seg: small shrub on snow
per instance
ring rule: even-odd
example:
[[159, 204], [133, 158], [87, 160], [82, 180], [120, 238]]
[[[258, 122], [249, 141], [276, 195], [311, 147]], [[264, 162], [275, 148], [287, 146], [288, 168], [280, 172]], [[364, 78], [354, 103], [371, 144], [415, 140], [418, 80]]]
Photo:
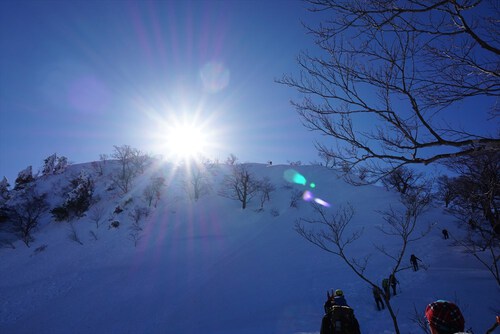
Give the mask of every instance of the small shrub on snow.
[[80, 239], [78, 234], [75, 228], [73, 223], [70, 223], [70, 227], [68, 236], [70, 239], [70, 240], [74, 241], [79, 244], [82, 245], [83, 245], [83, 243]]
[[302, 199], [303, 194], [302, 192], [298, 190], [293, 190], [290, 199], [290, 207], [297, 208], [298, 208], [299, 201]]
[[42, 214], [44, 214], [48, 208], [48, 204], [46, 200], [47, 194], [38, 194], [33, 188], [29, 188], [24, 190], [19, 197], [18, 201], [12, 208], [13, 226], [14, 230], [29, 248], [31, 242], [34, 240], [32, 236], [33, 231], [37, 229], [39, 220]]
[[45, 245], [42, 245], [38, 247], [34, 250], [33, 255], [37, 255], [42, 252], [46, 250], [48, 246], [49, 245], [43, 244]]
[[99, 228], [100, 223], [104, 215], [105, 211], [105, 210], [104, 206], [100, 205], [94, 205], [90, 210], [90, 211], [88, 216], [91, 221], [95, 223], [97, 229], [98, 228]]
[[92, 230], [90, 230], [89, 233], [92, 238], [97, 241], [98, 240], [98, 236], [96, 232]]
[[276, 217], [278, 217], [280, 214], [278, 210], [279, 209], [274, 208], [273, 207], [270, 211], [271, 216]]
[[118, 228], [120, 226], [120, 222], [115, 220], [116, 221], [112, 221], [108, 228], [109, 229], [114, 228]]

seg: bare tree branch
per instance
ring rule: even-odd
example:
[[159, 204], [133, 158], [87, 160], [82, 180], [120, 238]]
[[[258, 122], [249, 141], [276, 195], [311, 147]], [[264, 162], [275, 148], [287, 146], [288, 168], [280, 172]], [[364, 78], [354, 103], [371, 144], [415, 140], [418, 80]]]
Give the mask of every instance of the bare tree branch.
[[335, 140], [337, 146], [333, 147], [318, 143], [317, 148], [323, 158], [340, 163], [349, 172], [364, 167], [370, 170], [369, 177], [362, 181], [376, 181], [398, 167], [410, 164], [428, 164], [459, 156], [466, 156], [479, 151], [500, 151], [498, 134], [473, 133], [447, 124], [443, 111], [470, 97], [481, 97], [483, 102], [490, 105], [483, 110], [474, 110], [479, 115], [498, 115], [497, 99], [500, 95], [500, 52], [499, 7], [491, 0], [440, 1], [436, 2], [415, 0], [402, 1], [388, 0], [355, 1], [343, 0], [309, 0], [310, 11], [332, 16], [314, 27], [306, 26], [322, 53], [303, 52], [297, 60], [300, 71], [299, 75], [284, 75], [278, 82], [296, 89], [303, 95], [303, 99], [292, 101], [305, 127]]

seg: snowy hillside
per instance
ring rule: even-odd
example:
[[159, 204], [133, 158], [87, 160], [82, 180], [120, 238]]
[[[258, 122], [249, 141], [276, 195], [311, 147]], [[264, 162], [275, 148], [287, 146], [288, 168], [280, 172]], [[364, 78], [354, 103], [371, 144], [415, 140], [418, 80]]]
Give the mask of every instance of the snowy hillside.
[[[365, 228], [362, 237], [346, 250], [350, 258], [371, 255], [367, 276], [378, 282], [389, 274], [392, 263], [373, 246], [397, 247], [398, 241], [381, 233], [376, 227], [385, 222], [376, 211], [398, 206], [398, 194], [376, 186], [354, 187], [344, 182], [334, 170], [319, 166], [271, 166], [256, 164], [246, 164], [252, 176], [261, 179], [267, 176], [276, 189], [260, 211], [260, 200], [255, 197], [243, 211], [239, 202], [218, 195], [231, 166], [221, 164], [211, 168], [208, 192], [194, 202], [185, 190], [185, 168], [168, 164], [156, 164], [137, 177], [127, 196], [111, 186], [110, 174], [117, 166], [110, 160], [100, 177], [91, 164], [71, 165], [63, 174], [38, 177], [34, 183], [38, 192], [48, 192], [51, 208], [61, 203], [64, 187], [85, 168], [95, 180], [94, 196], [104, 211], [100, 227], [87, 216], [73, 222], [73, 231], [69, 222], [55, 222], [49, 213], [45, 214], [29, 248], [20, 240], [14, 242], [15, 249], [7, 247], [0, 248], [0, 333], [118, 333], [209, 333], [226, 334], [319, 333], [326, 290], [341, 288], [356, 314], [364, 334], [394, 333], [392, 322], [387, 311], [377, 311], [369, 285], [357, 277], [338, 257], [320, 250], [300, 236], [294, 229], [296, 219], [313, 215], [311, 204], [301, 200], [296, 208], [289, 206], [294, 192], [308, 190], [331, 205], [327, 210], [333, 213], [342, 205], [351, 203], [355, 211], [351, 229]], [[452, 240], [442, 240], [440, 230], [445, 227], [453, 234], [458, 232], [452, 218], [445, 215], [440, 207], [434, 207], [423, 216], [421, 223], [437, 223], [433, 231], [424, 239], [409, 245], [404, 260], [407, 268], [410, 254], [415, 253], [429, 268], [417, 272], [407, 269], [398, 273], [400, 293], [392, 299], [402, 333], [424, 333], [411, 319], [415, 308], [422, 313], [427, 304], [437, 299], [448, 299], [458, 302], [466, 320], [466, 327], [482, 334], [493, 323], [494, 311], [500, 309], [500, 291], [491, 275], [473, 258], [450, 246]], [[131, 238], [133, 222], [131, 214], [135, 208], [147, 206], [142, 192], [152, 177], [162, 175], [167, 180], [156, 207], [141, 222], [142, 232]], [[283, 175], [292, 168], [306, 179], [305, 185], [288, 182]], [[109, 225], [116, 220], [120, 225], [116, 228]], [[124, 212], [114, 213], [118, 205]]]

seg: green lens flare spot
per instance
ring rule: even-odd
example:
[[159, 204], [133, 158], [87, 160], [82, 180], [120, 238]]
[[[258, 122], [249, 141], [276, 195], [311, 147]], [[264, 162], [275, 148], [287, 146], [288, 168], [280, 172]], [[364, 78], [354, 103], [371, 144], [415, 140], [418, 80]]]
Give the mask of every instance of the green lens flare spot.
[[306, 185], [307, 182], [305, 177], [303, 175], [292, 169], [289, 169], [284, 172], [284, 178], [289, 182], [295, 183], [297, 184]]
[[310, 187], [313, 188], [317, 187], [316, 186], [316, 185], [313, 181], [311, 184], [310, 182]]

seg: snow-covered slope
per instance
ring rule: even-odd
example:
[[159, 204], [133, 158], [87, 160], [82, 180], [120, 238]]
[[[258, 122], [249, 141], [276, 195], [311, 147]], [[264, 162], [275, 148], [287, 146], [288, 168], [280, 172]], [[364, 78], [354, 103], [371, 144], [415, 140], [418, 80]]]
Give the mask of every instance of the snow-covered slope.
[[[392, 262], [374, 249], [374, 244], [396, 247], [397, 243], [375, 228], [384, 222], [376, 211], [398, 205], [398, 195], [375, 186], [355, 187], [345, 183], [334, 170], [318, 166], [272, 166], [248, 164], [250, 170], [256, 178], [269, 177], [276, 189], [262, 211], [255, 210], [261, 205], [256, 199], [243, 211], [239, 202], [216, 195], [230, 166], [218, 165], [211, 175], [211, 191], [196, 202], [191, 201], [182, 187], [184, 169], [168, 164], [154, 166], [136, 179], [129, 195], [121, 196], [115, 191], [108, 191], [112, 161], [103, 176], [97, 176], [89, 164], [70, 166], [64, 174], [37, 179], [37, 190], [51, 193], [51, 206], [61, 203], [60, 191], [70, 178], [84, 168], [94, 173], [99, 204], [106, 208], [105, 221], [98, 229], [86, 216], [72, 224], [83, 245], [69, 239], [70, 225], [64, 222], [56, 223], [47, 214], [30, 249], [18, 240], [14, 249], [0, 248], [0, 333], [243, 333], [319, 333], [326, 289], [342, 288], [361, 325], [362, 333], [393, 333], [393, 325], [387, 312], [377, 312], [369, 286], [352, 273], [340, 259], [310, 244], [293, 229], [298, 217], [311, 217], [310, 203], [300, 202], [298, 208], [290, 207], [291, 191], [309, 189], [318, 197], [330, 203], [332, 214], [341, 205], [351, 203], [356, 211], [352, 224], [353, 229], [364, 228], [364, 236], [346, 251], [351, 256], [371, 255], [368, 276], [378, 282], [388, 275]], [[412, 319], [415, 308], [421, 312], [429, 302], [439, 298], [458, 301], [466, 319], [466, 328], [472, 327], [475, 333], [483, 333], [493, 320], [492, 309], [499, 309], [500, 291], [490, 274], [474, 260], [441, 238], [441, 230], [444, 226], [453, 234], [455, 230], [453, 219], [443, 214], [441, 208], [433, 208], [422, 219], [422, 223], [437, 222], [435, 229], [424, 239], [409, 246], [405, 262], [413, 252], [429, 266], [428, 270], [406, 270], [399, 273], [400, 292], [393, 300], [402, 333], [422, 333]], [[163, 175], [168, 181], [157, 206], [144, 221], [142, 237], [135, 246], [129, 235], [132, 221], [128, 214], [134, 206], [143, 205], [142, 192], [151, 175]], [[307, 186], [287, 182], [282, 176], [292, 167], [307, 179]], [[109, 228], [109, 220], [120, 220], [119, 228]], [[112, 213], [118, 204], [126, 210], [121, 214]], [[314, 189], [309, 187], [310, 182], [317, 184]]]

